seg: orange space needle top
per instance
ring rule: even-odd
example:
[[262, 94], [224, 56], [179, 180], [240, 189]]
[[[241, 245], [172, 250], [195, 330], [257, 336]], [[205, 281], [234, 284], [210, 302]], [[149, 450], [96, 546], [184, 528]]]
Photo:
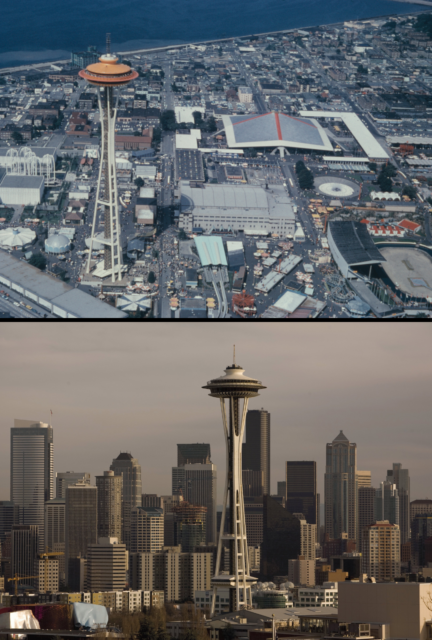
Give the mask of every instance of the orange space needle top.
[[109, 44], [107, 41], [107, 53], [101, 56], [98, 63], [91, 64], [86, 69], [79, 71], [79, 76], [94, 85], [101, 87], [113, 87], [126, 84], [132, 80], [136, 79], [139, 74], [129, 66], [124, 64], [118, 64], [118, 59], [115, 55], [110, 53], [109, 48]]

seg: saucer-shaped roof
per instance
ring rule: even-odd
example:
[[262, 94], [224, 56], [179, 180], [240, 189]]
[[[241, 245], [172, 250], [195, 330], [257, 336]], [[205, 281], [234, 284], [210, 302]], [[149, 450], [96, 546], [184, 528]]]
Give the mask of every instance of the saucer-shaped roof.
[[253, 397], [257, 396], [259, 390], [267, 388], [258, 380], [244, 376], [244, 368], [234, 364], [227, 367], [225, 371], [225, 375], [210, 381], [202, 388], [210, 390], [210, 396], [215, 397], [226, 397], [231, 396], [240, 398]]
[[80, 77], [85, 79], [92, 84], [99, 86], [113, 86], [125, 84], [138, 77], [138, 73], [127, 65], [118, 63], [118, 59], [115, 55], [107, 54], [100, 57], [99, 62], [89, 65], [86, 69], [79, 72]]

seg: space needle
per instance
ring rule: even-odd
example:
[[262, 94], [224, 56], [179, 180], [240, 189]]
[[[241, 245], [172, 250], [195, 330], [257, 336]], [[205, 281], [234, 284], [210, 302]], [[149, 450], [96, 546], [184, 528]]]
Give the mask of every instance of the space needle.
[[[122, 278], [121, 228], [119, 220], [115, 154], [115, 122], [118, 108], [119, 92], [114, 89], [121, 87], [138, 77], [138, 73], [127, 65], [119, 64], [117, 56], [110, 53], [110, 35], [107, 33], [107, 52], [99, 58], [99, 62], [89, 65], [86, 69], [79, 71], [79, 76], [98, 88], [97, 90], [101, 127], [101, 157], [88, 259], [86, 273], [90, 272], [91, 259], [94, 241], [104, 245], [104, 275], [111, 275], [113, 282]], [[104, 207], [103, 233], [96, 233], [97, 223], [97, 215], [99, 206]], [[104, 186], [101, 185], [104, 178]]]
[[[211, 616], [214, 616], [217, 588], [229, 588], [229, 611], [233, 612], [243, 608], [252, 608], [251, 586], [256, 582], [255, 578], [249, 575], [249, 563], [244, 504], [242, 477], [242, 447], [248, 403], [249, 399], [259, 395], [259, 390], [267, 388], [260, 381], [244, 376], [244, 369], [235, 363], [235, 347], [234, 350], [234, 363], [225, 369], [225, 375], [210, 381], [202, 388], [210, 390], [210, 396], [220, 399], [223, 425], [226, 443], [227, 463], [223, 506], [214, 577], [212, 579], [213, 594], [211, 608]], [[224, 542], [228, 543], [230, 554], [230, 568], [229, 575], [220, 571], [222, 549]], [[229, 509], [229, 522], [228, 533], [224, 533], [228, 507]], [[228, 412], [225, 400], [228, 400]]]

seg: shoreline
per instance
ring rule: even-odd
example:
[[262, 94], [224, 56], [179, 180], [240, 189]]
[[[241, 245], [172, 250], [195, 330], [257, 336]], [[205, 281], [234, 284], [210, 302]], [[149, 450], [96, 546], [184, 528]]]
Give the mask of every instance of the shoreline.
[[[187, 43], [162, 46], [158, 47], [129, 50], [118, 50], [117, 53], [123, 55], [128, 55], [148, 53], [154, 53], [176, 49], [186, 48], [190, 46], [210, 45], [217, 43], [228, 42], [236, 39], [249, 38], [253, 36], [267, 36], [291, 33], [300, 30], [304, 30], [322, 27], [333, 27], [342, 25], [346, 22], [364, 22], [372, 20], [379, 20], [385, 18], [400, 17], [404, 15], [414, 15], [426, 13], [429, 6], [432, 11], [432, 2], [426, 4], [427, 0], [390, 0], [394, 2], [423, 6], [426, 8], [404, 14], [394, 13], [362, 18], [315, 25], [311, 25], [286, 29], [281, 29], [274, 31], [256, 33], [238, 36], [234, 35], [216, 39], [192, 41]], [[51, 65], [62, 65], [70, 63], [70, 59], [63, 59], [37, 63], [29, 63], [22, 65], [18, 65], [7, 67], [0, 67], [0, 75], [5, 75], [22, 71], [34, 69], [40, 70]]]

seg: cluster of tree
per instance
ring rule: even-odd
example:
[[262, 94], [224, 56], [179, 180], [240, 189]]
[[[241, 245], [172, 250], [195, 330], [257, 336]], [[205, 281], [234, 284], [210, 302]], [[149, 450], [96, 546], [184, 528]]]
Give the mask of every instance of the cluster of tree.
[[148, 275], [148, 283], [150, 284], [154, 284], [156, 280], [156, 277], [154, 272], [152, 271], [150, 271]]
[[305, 165], [303, 161], [299, 160], [296, 164], [295, 168], [300, 188], [305, 190], [308, 189], [312, 189], [314, 186], [314, 179], [313, 174]]
[[412, 200], [416, 199], [417, 192], [416, 188], [412, 185], [405, 185], [403, 189], [402, 194], [407, 196]]
[[152, 148], [155, 148], [160, 144], [162, 131], [160, 127], [156, 127], [153, 129]]
[[366, 75], [368, 74], [368, 69], [364, 66], [361, 64], [359, 64], [357, 68], [357, 73], [363, 74]]
[[36, 253], [38, 254], [33, 254], [29, 260], [29, 264], [41, 270], [45, 270], [47, 262], [45, 257], [40, 253]]
[[137, 188], [140, 188], [144, 186], [144, 180], [140, 177], [139, 177], [134, 180], [134, 184], [135, 184]]
[[377, 182], [383, 192], [391, 192], [393, 184], [391, 178], [397, 174], [396, 168], [390, 163], [386, 164], [388, 165], [383, 165], [377, 179]]
[[432, 39], [432, 14], [427, 14], [420, 14], [417, 18], [414, 24], [414, 29], [418, 31], [422, 31], [426, 33]]
[[180, 229], [178, 239], [182, 241], [186, 240], [189, 238], [184, 230], [185, 229]]
[[16, 144], [22, 144], [24, 141], [23, 135], [18, 131], [14, 131], [11, 136], [12, 138]]

